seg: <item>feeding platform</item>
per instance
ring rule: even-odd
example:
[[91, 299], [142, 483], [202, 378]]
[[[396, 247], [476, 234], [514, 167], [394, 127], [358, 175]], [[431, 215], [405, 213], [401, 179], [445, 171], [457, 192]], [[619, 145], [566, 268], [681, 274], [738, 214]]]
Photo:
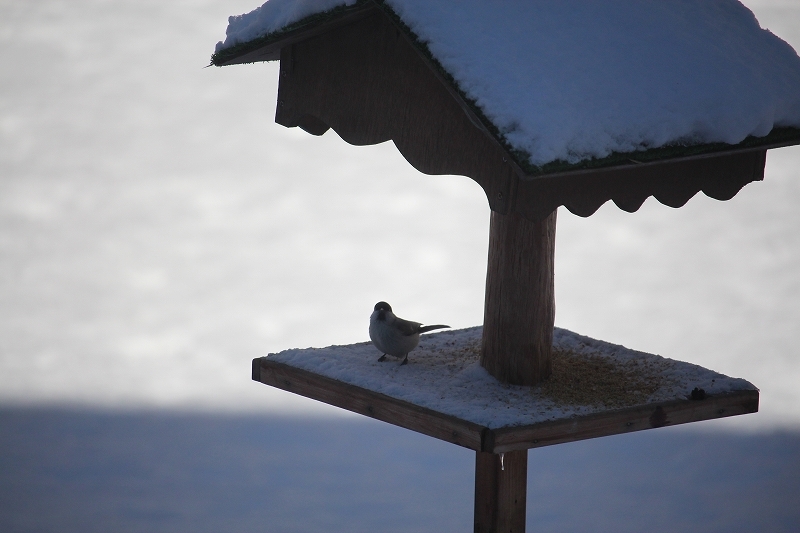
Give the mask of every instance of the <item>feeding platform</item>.
[[633, 350], [555, 327], [553, 346], [553, 370], [549, 379], [534, 387], [510, 385], [496, 380], [480, 365], [481, 327], [424, 335], [405, 366], [391, 360], [378, 362], [379, 352], [370, 342], [323, 348], [292, 349], [253, 360], [253, 380], [478, 451], [496, 454], [586, 439], [757, 412], [759, 399], [758, 389], [747, 381], [726, 376], [699, 366]]

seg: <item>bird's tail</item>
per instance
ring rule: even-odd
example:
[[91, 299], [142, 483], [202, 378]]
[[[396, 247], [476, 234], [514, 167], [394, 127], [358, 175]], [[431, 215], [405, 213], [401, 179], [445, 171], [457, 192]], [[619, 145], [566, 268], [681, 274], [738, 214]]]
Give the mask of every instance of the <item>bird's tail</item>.
[[420, 333], [422, 333], [438, 329], [446, 328], [450, 328], [450, 326], [446, 325], [427, 325], [429, 326], [424, 326], [420, 327], [419, 332]]

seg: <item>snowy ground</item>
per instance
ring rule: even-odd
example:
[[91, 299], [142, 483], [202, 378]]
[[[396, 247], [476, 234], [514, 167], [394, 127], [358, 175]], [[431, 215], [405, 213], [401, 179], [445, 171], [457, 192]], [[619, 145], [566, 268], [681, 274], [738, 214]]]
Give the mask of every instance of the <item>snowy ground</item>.
[[[319, 138], [273, 124], [277, 64], [202, 69], [229, 13], [251, 9], [252, 2], [82, 2], [0, 2], [0, 263], [0, 401], [7, 403], [72, 403], [108, 406], [141, 406], [282, 412], [338, 412], [249, 381], [250, 358], [288, 348], [353, 343], [367, 339], [367, 319], [376, 300], [388, 300], [402, 317], [463, 327], [481, 324], [489, 212], [480, 187], [464, 177], [419, 175], [390, 145], [351, 147], [331, 133]], [[796, 333], [800, 319], [800, 221], [796, 207], [800, 192], [800, 147], [770, 152], [765, 182], [750, 185], [729, 203], [700, 196], [678, 211], [649, 200], [637, 214], [627, 214], [608, 204], [588, 220], [560, 211], [557, 252], [557, 324], [580, 333], [746, 378], [762, 389], [761, 414], [734, 422], [749, 427], [800, 426], [800, 363]], [[800, 49], [800, 5], [793, 3], [752, 5], [763, 24]]]

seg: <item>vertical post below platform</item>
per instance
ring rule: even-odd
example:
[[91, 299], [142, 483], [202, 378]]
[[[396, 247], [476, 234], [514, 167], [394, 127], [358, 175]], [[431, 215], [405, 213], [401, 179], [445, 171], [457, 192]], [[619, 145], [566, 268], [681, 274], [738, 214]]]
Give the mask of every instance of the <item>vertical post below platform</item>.
[[475, 510], [474, 533], [524, 533], [526, 518], [527, 456], [528, 450], [520, 450], [504, 453], [501, 461], [501, 455], [476, 451], [475, 487]]
[[[551, 370], [551, 357], [555, 310], [554, 275], [556, 210], [540, 222], [535, 223], [514, 214], [503, 215], [493, 211], [491, 216], [483, 333], [481, 355], [481, 365], [501, 382], [532, 386], [549, 377]], [[525, 531], [526, 512], [527, 450], [518, 450], [500, 455], [476, 451], [474, 532], [479, 533], [521, 533]]]
[[514, 214], [503, 215], [492, 211], [491, 216], [481, 360], [482, 366], [499, 381], [519, 385], [534, 385], [547, 378], [551, 372], [551, 354], [555, 311], [554, 274], [556, 211], [540, 222], [535, 223]]

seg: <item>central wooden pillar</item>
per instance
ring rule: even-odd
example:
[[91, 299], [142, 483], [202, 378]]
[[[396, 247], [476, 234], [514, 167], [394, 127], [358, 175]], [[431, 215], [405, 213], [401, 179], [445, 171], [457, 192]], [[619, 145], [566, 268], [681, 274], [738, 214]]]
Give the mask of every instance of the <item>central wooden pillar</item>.
[[532, 222], [515, 214], [503, 215], [493, 211], [491, 215], [484, 320], [481, 357], [481, 365], [501, 382], [532, 386], [549, 377], [551, 370], [551, 354], [555, 314], [554, 273], [556, 210], [540, 222]]
[[[540, 222], [532, 222], [515, 214], [503, 215], [493, 211], [491, 215], [481, 365], [501, 382], [532, 386], [550, 377], [553, 332], [555, 313], [554, 276], [556, 210]], [[474, 532], [479, 533], [521, 533], [525, 531], [527, 474], [527, 450], [517, 450], [500, 455], [476, 451]]]

